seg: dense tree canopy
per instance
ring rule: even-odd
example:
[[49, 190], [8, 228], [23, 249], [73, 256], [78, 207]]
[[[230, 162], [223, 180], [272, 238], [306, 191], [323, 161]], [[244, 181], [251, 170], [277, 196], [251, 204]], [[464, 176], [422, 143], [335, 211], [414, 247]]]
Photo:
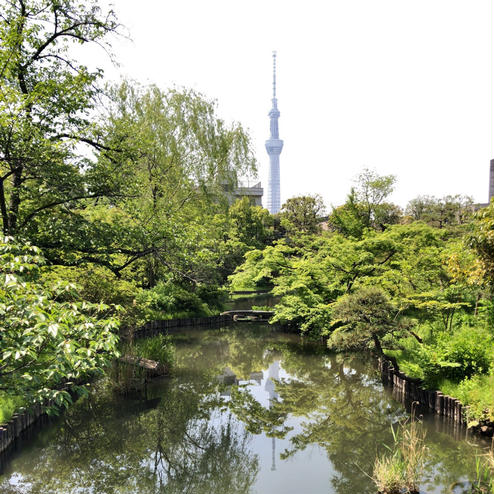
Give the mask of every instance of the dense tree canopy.
[[325, 211], [325, 207], [322, 198], [318, 195], [289, 198], [282, 206], [280, 213], [281, 225], [285, 230], [289, 236], [297, 234], [313, 234], [319, 232], [321, 219], [324, 215]]
[[413, 220], [418, 221], [423, 221], [433, 226], [440, 228], [457, 225], [465, 224], [471, 219], [473, 212], [473, 200], [469, 197], [458, 195], [453, 196], [446, 196], [440, 199], [428, 196], [419, 196], [408, 203], [405, 213]]
[[[116, 31], [118, 26], [112, 12], [102, 12], [95, 0], [83, 3], [46, 0], [1, 1], [0, 38], [0, 206], [3, 232], [11, 235], [26, 231], [41, 214], [60, 206], [73, 207], [81, 200], [118, 194], [118, 169], [114, 164], [114, 154], [104, 143], [104, 130], [90, 118], [101, 91], [97, 85], [102, 73], [97, 70], [91, 71], [71, 55], [71, 45], [93, 43], [107, 45], [108, 34]], [[109, 168], [103, 170], [91, 156], [88, 147], [95, 153], [108, 154]]]

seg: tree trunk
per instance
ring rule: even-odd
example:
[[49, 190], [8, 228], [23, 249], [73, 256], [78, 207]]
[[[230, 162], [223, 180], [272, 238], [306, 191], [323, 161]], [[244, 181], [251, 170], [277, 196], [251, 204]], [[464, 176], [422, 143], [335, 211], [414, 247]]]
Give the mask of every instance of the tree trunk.
[[23, 167], [19, 166], [14, 173], [13, 178], [13, 187], [11, 195], [9, 216], [8, 225], [8, 232], [11, 236], [14, 234], [17, 227], [18, 216], [20, 201], [21, 203], [20, 193], [22, 182]]
[[399, 371], [399, 366], [395, 357], [384, 354], [380, 341], [376, 334], [373, 333], [372, 336], [376, 351], [383, 359], [386, 359], [391, 361], [396, 371]]
[[9, 231], [9, 221], [6, 202], [4, 186], [4, 182], [3, 178], [0, 182], [0, 207], [2, 219], [2, 228], [4, 235], [8, 235]]

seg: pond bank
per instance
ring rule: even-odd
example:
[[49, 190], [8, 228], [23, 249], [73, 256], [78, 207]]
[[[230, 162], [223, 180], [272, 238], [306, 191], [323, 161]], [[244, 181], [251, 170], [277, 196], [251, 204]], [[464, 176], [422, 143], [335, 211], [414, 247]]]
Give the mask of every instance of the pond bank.
[[[133, 337], [137, 339], [150, 337], [165, 333], [172, 333], [178, 329], [204, 328], [217, 328], [232, 323], [232, 316], [226, 315], [215, 315], [217, 316], [152, 321], [147, 323], [133, 332]], [[38, 404], [31, 409], [16, 413], [4, 424], [0, 424], [0, 454], [5, 451], [22, 435], [28, 430], [36, 427], [38, 431], [42, 425], [50, 422], [43, 420], [48, 417], [46, 410], [49, 406], [43, 406]]]
[[[390, 361], [380, 358], [378, 363], [383, 383], [393, 389], [393, 396], [399, 401], [407, 406], [413, 402], [418, 404], [424, 412], [428, 411], [440, 416], [446, 417], [459, 426], [466, 428], [467, 424], [466, 414], [468, 408], [463, 405], [460, 400], [444, 394], [438, 390], [431, 390], [425, 389], [421, 386], [422, 382], [420, 379], [412, 378], [403, 373], [395, 369]], [[494, 424], [488, 421], [484, 421], [470, 428], [471, 431], [488, 437], [492, 437], [494, 432]]]

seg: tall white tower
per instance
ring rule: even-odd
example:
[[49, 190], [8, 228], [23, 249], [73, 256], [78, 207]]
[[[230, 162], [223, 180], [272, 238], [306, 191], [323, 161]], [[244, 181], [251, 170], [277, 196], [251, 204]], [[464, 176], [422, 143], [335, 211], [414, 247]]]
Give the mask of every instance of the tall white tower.
[[280, 173], [279, 156], [283, 147], [283, 140], [279, 140], [278, 120], [280, 113], [277, 107], [276, 88], [276, 53], [274, 50], [273, 55], [273, 90], [272, 107], [269, 113], [270, 121], [270, 137], [265, 144], [268, 155], [269, 155], [270, 163], [267, 192], [267, 208], [272, 215], [279, 212], [281, 206], [280, 201]]

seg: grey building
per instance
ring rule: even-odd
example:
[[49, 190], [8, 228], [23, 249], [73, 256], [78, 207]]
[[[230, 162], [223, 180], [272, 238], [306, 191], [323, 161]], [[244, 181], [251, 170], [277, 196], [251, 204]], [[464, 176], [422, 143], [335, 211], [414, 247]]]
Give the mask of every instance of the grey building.
[[260, 182], [259, 182], [251, 186], [247, 184], [243, 184], [239, 183], [237, 187], [233, 190], [232, 201], [233, 202], [244, 197], [247, 197], [252, 205], [262, 207], [262, 203], [263, 189]]

